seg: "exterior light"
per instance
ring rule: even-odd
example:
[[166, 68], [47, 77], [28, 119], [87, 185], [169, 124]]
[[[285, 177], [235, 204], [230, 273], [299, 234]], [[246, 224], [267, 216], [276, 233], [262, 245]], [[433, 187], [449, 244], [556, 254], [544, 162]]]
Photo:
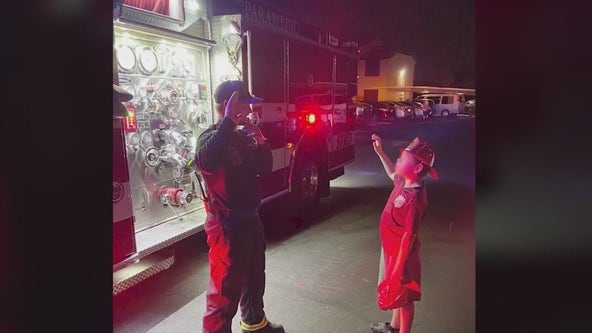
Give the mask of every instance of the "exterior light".
[[224, 35], [222, 39], [227, 52], [228, 60], [237, 71], [239, 77], [243, 75], [240, 70], [237, 66], [239, 60], [240, 52], [243, 41], [242, 37], [238, 31], [240, 31], [240, 27], [239, 27], [237, 22], [231, 20], [230, 28], [231, 32]]

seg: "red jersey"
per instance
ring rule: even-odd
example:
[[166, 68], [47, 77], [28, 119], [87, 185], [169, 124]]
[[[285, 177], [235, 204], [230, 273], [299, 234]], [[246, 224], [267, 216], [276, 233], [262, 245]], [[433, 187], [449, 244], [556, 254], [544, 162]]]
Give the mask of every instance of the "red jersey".
[[422, 182], [420, 187], [412, 187], [406, 188], [404, 180], [401, 176], [395, 175], [394, 183], [394, 187], [389, 197], [381, 216], [380, 229], [381, 238], [385, 247], [388, 243], [399, 243], [405, 231], [411, 234], [418, 234], [420, 224], [424, 217], [427, 207], [427, 194]]
[[[424, 217], [427, 209], [427, 194], [422, 182], [420, 187], [412, 187], [406, 188], [402, 177], [395, 175], [394, 183], [394, 187], [386, 204], [381, 216], [380, 227], [380, 233], [384, 255], [384, 274], [380, 279], [384, 279], [394, 274], [396, 260], [400, 250], [400, 246], [402, 237], [405, 232], [418, 236], [420, 224]], [[419, 289], [421, 284], [420, 243], [417, 236], [409, 252], [402, 271], [407, 280], [415, 282]], [[410, 294], [409, 300], [418, 302], [421, 298], [421, 289]]]

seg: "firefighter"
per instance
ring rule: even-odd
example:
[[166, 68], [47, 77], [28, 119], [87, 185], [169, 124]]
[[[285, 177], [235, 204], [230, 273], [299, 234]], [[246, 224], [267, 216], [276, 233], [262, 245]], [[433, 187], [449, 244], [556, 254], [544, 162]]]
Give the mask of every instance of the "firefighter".
[[210, 281], [206, 296], [206, 310], [203, 320], [203, 333], [230, 333], [232, 320], [240, 302], [241, 314], [241, 327], [243, 332], [284, 333], [284, 328], [280, 325], [269, 322], [265, 315], [263, 300], [265, 285], [265, 242], [262, 223], [258, 214], [260, 199], [257, 177], [271, 174], [273, 162], [270, 147], [259, 128], [247, 120], [248, 113], [252, 113], [250, 104], [260, 103], [262, 99], [252, 96], [242, 81], [226, 81], [219, 85], [214, 94], [216, 108], [220, 121], [199, 135], [196, 156], [197, 165], [204, 178], [208, 192], [207, 204], [208, 210], [205, 227], [209, 247]]

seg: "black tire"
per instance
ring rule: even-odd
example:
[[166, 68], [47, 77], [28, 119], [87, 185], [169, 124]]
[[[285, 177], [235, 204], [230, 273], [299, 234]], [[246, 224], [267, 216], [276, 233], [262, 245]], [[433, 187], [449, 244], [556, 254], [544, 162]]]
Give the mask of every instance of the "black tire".
[[444, 117], [448, 118], [450, 116], [450, 112], [448, 110], [444, 110], [441, 112], [441, 116]]
[[298, 227], [302, 225], [302, 220], [308, 218], [315, 210], [318, 207], [320, 199], [320, 187], [322, 181], [319, 163], [307, 158], [302, 158], [301, 160], [297, 160], [295, 166], [292, 176], [291, 182], [292, 186], [292, 201], [294, 204], [295, 211], [292, 218], [293, 223]]

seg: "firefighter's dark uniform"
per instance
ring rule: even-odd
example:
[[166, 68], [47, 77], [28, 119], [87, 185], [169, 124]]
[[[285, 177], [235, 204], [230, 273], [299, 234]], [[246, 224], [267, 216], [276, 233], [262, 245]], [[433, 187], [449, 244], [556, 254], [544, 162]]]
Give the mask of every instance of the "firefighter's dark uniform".
[[209, 195], [209, 211], [205, 226], [209, 246], [210, 282], [206, 295], [207, 305], [203, 321], [203, 332], [209, 333], [218, 332], [231, 333], [231, 323], [240, 302], [242, 316], [241, 327], [246, 331], [255, 331], [266, 326], [268, 322], [263, 309], [263, 297], [265, 286], [265, 251], [266, 247], [262, 225], [258, 213], [260, 198], [257, 175], [264, 176], [272, 172], [272, 154], [268, 143], [258, 145], [241, 131], [235, 131], [236, 125], [230, 118], [224, 117], [219, 123], [212, 126], [199, 136], [196, 157], [197, 165], [203, 175]]

